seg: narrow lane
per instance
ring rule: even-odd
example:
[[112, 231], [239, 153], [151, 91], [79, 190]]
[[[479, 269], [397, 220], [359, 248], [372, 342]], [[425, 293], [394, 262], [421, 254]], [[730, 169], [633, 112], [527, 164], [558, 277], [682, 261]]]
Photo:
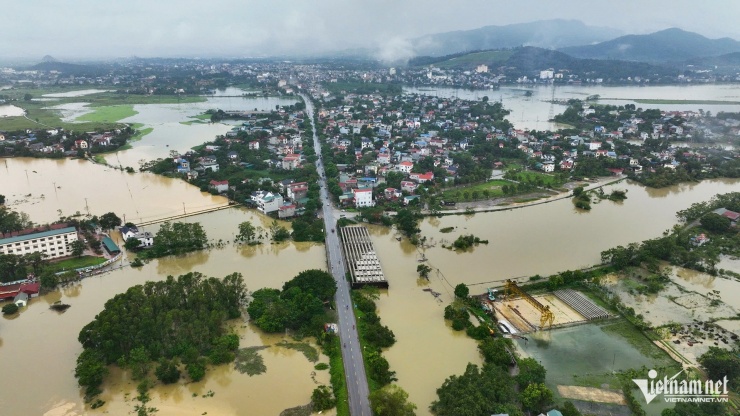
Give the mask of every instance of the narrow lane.
[[326, 183], [325, 171], [321, 154], [321, 147], [314, 122], [314, 108], [309, 97], [302, 94], [313, 130], [314, 147], [317, 157], [317, 170], [319, 174], [319, 180], [322, 209], [326, 232], [326, 240], [327, 262], [330, 272], [335, 279], [338, 287], [335, 297], [335, 301], [339, 319], [338, 325], [348, 393], [350, 412], [352, 416], [372, 416], [368, 397], [369, 392], [362, 354], [357, 332], [354, 311], [354, 306], [351, 301], [349, 284], [346, 277], [346, 267], [336, 227], [335, 213], [330, 201]]

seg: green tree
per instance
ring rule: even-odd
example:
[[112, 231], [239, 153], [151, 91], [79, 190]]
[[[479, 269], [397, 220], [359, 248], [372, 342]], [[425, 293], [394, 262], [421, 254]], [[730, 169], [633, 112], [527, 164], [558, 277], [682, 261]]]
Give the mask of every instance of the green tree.
[[562, 406], [559, 407], [560, 410], [563, 416], [582, 416], [582, 414], [575, 406], [571, 401], [565, 401]]
[[371, 351], [365, 354], [365, 358], [368, 368], [370, 377], [382, 386], [397, 380], [395, 377], [395, 372], [390, 370], [390, 366], [387, 360], [383, 357], [379, 351]]
[[489, 338], [480, 343], [478, 347], [486, 363], [494, 365], [506, 370], [513, 362], [509, 352], [511, 345], [510, 346], [511, 341], [504, 338], [496, 337], [498, 338]]
[[525, 389], [528, 385], [536, 383], [545, 383], [546, 369], [538, 362], [532, 358], [524, 358], [518, 360], [519, 374], [515, 377], [520, 389]]
[[91, 349], [85, 349], [77, 359], [77, 364], [75, 370], [75, 376], [78, 380], [79, 385], [85, 387], [86, 397], [87, 400], [100, 393], [100, 387], [105, 377], [108, 373], [108, 369], [103, 354], [99, 351]]
[[0, 194], [0, 205], [4, 205], [5, 203], [5, 199], [6, 199], [5, 195]]
[[11, 303], [4, 305], [2, 308], [2, 313], [6, 315], [10, 315], [14, 314], [18, 312], [19, 308], [15, 303]]
[[710, 380], [719, 380], [726, 376], [728, 378], [730, 387], [737, 391], [740, 381], [740, 358], [737, 351], [731, 351], [721, 348], [711, 346], [707, 352], [700, 357], [698, 361], [705, 369]]
[[300, 288], [303, 292], [312, 294], [320, 300], [324, 302], [330, 301], [335, 295], [337, 288], [336, 282], [332, 276], [325, 271], [316, 269], [309, 269], [301, 272], [292, 279], [283, 285], [283, 292], [287, 291], [291, 288], [296, 287]]
[[461, 299], [465, 299], [468, 297], [469, 293], [469, 288], [463, 283], [459, 283], [461, 284], [456, 285], [454, 291], [454, 293], [456, 297]]
[[701, 218], [700, 222], [703, 228], [707, 229], [708, 231], [720, 233], [724, 232], [730, 229], [731, 221], [729, 218], [720, 215], [715, 213], [709, 213]]
[[186, 365], [186, 370], [188, 374], [192, 381], [196, 382], [201, 380], [205, 376], [206, 368], [205, 364], [205, 360], [199, 359], [194, 362], [190, 363]]
[[271, 238], [274, 242], [281, 242], [286, 240], [290, 238], [290, 232], [284, 227], [278, 224], [278, 223], [275, 219], [271, 225], [269, 229]]
[[132, 372], [132, 378], [135, 380], [142, 380], [147, 376], [149, 371], [150, 357], [149, 353], [145, 347], [141, 346], [131, 350], [125, 363]]
[[396, 385], [391, 384], [375, 391], [370, 393], [369, 397], [371, 408], [374, 414], [378, 416], [411, 416], [415, 415], [416, 405], [408, 401], [408, 394], [403, 389]]
[[417, 267], [417, 272], [421, 278], [428, 279], [429, 275], [429, 274], [432, 270], [430, 266], [423, 264], [419, 264]]
[[71, 249], [71, 254], [76, 257], [81, 257], [84, 252], [85, 248], [86, 250], [86, 245], [80, 240], [76, 240], [69, 244]]
[[99, 224], [102, 229], [107, 230], [112, 229], [122, 224], [122, 220], [113, 212], [109, 212], [102, 215], [99, 219]]
[[330, 389], [326, 385], [322, 385], [314, 389], [311, 397], [312, 409], [315, 413], [317, 411], [319, 412], [333, 408], [336, 404], [336, 400], [333, 395]]
[[242, 241], [248, 243], [252, 242], [256, 236], [256, 228], [248, 220], [239, 224], [239, 231], [236, 237], [237, 241]]
[[137, 238], [133, 237], [129, 237], [124, 243], [124, 247], [126, 250], [133, 251], [139, 248], [141, 241]]
[[165, 358], [161, 358], [159, 362], [158, 366], [155, 371], [155, 374], [158, 380], [165, 384], [171, 384], [176, 382], [180, 379], [181, 375], [179, 370], [177, 364], [176, 360], [169, 360]]
[[475, 364], [469, 364], [462, 375], [454, 375], [446, 379], [442, 386], [437, 389], [437, 399], [432, 404], [430, 408], [433, 413], [438, 416], [478, 416], [502, 413], [519, 416], [522, 412], [517, 409], [517, 404], [515, 400], [517, 396], [513, 380], [509, 375], [508, 371], [496, 366], [484, 365], [482, 372]]
[[41, 274], [39, 280], [42, 287], [46, 289], [53, 289], [58, 285], [59, 281], [57, 276], [54, 272], [49, 269], [45, 269]]
[[539, 411], [543, 410], [545, 406], [549, 405], [552, 401], [553, 396], [551, 391], [542, 383], [531, 383], [521, 392], [521, 401], [524, 408], [533, 411]]

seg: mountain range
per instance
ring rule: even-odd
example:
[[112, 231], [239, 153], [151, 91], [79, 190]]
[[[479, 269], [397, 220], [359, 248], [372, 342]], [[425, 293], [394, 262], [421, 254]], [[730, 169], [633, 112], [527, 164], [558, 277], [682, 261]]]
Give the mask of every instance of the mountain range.
[[550, 20], [500, 26], [487, 26], [471, 30], [446, 32], [419, 37], [411, 40], [412, 47], [416, 56], [441, 56], [465, 51], [512, 48], [522, 46], [534, 46], [551, 49], [591, 44], [612, 39], [624, 33], [612, 28], [589, 26], [577, 20], [570, 20], [556, 19]]
[[580, 58], [597, 59], [609, 59], [660, 63], [678, 62], [700, 57], [712, 57], [731, 53], [740, 52], [740, 42], [729, 38], [709, 39], [701, 35], [676, 28], [672, 28], [644, 35], [628, 35], [592, 45], [563, 47], [559, 50], [572, 56]]

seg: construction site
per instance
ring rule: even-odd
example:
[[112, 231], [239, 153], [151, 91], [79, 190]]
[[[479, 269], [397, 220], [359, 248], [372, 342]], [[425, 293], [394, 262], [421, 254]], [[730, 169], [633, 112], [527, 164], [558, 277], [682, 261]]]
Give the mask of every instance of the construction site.
[[502, 290], [488, 289], [488, 293], [480, 297], [487, 309], [495, 311], [501, 331], [505, 333], [516, 334], [524, 334], [559, 327], [574, 325], [591, 321], [609, 318], [609, 313], [597, 305], [581, 293], [571, 289], [565, 289], [541, 295], [529, 295], [513, 281], [508, 279]]

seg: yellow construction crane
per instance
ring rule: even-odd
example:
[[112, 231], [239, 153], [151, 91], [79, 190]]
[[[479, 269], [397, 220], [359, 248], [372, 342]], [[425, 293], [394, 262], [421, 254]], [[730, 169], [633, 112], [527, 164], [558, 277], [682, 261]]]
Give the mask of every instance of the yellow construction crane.
[[541, 313], [540, 322], [540, 329], [544, 329], [547, 325], [548, 330], [552, 326], [555, 317], [553, 313], [550, 311], [549, 306], [545, 306], [524, 291], [512, 280], [507, 280], [505, 286], [505, 292], [507, 300], [513, 294], [522, 298], [535, 308]]

